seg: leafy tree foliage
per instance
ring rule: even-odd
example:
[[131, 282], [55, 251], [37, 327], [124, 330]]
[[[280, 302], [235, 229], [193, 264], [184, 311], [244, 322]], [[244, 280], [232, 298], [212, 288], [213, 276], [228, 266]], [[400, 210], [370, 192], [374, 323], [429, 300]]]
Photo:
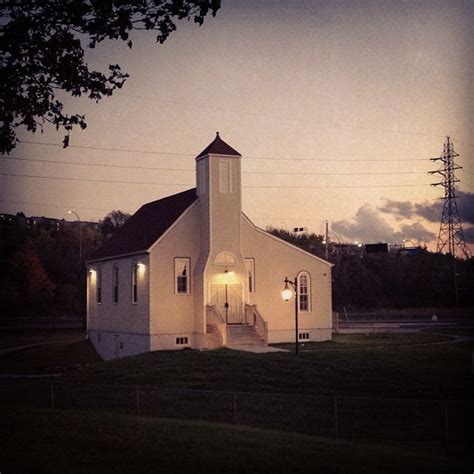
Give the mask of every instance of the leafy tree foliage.
[[56, 96], [57, 90], [62, 90], [76, 97], [85, 95], [96, 102], [122, 87], [128, 75], [117, 64], [109, 65], [107, 73], [90, 70], [85, 60], [84, 47], [91, 48], [108, 39], [127, 41], [129, 48], [133, 45], [130, 35], [133, 30], [147, 30], [156, 32], [157, 43], [163, 43], [176, 28], [175, 20], [192, 19], [201, 26], [209, 11], [214, 17], [220, 6], [220, 0], [34, 0], [21, 2], [11, 1], [0, 2], [1, 25], [0, 30], [0, 71], [1, 85], [0, 108], [0, 152], [9, 153], [17, 143], [16, 128], [23, 125], [30, 132], [42, 131], [45, 121], [65, 130], [64, 147], [68, 146], [70, 130], [77, 125], [84, 129], [86, 124], [84, 115], [65, 113], [63, 104]]
[[109, 238], [119, 229], [120, 229], [131, 216], [130, 214], [123, 212], [119, 210], [113, 210], [104, 217], [99, 223], [99, 228], [103, 238], [105, 240]]
[[314, 233], [308, 234], [295, 235], [287, 230], [269, 227], [265, 230], [270, 233], [292, 244], [301, 248], [306, 251], [315, 255], [321, 258], [324, 258], [325, 252], [323, 241], [323, 236]]

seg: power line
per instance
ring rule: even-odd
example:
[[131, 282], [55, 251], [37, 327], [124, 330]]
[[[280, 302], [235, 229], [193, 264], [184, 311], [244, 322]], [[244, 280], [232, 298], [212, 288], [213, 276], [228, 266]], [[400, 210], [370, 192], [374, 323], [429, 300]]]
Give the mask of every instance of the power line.
[[53, 207], [65, 209], [78, 209], [82, 210], [103, 211], [110, 211], [110, 209], [100, 208], [93, 208], [76, 206], [76, 205], [65, 206], [55, 205], [57, 204], [40, 203], [36, 202], [36, 203], [31, 202], [19, 201], [4, 200], [0, 200], [1, 203], [8, 203], [15, 204], [30, 205], [40, 207]]
[[28, 175], [20, 174], [4, 173], [0, 173], [0, 176], [5, 176], [25, 178], [33, 178], [55, 180], [77, 181], [84, 182], [98, 182], [102, 183], [125, 184], [154, 185], [171, 186], [193, 186], [192, 184], [180, 183], [169, 183], [147, 182], [128, 181], [114, 180], [86, 179], [88, 178], [59, 177], [50, 176]]
[[245, 188], [265, 188], [288, 189], [321, 189], [344, 188], [387, 188], [410, 187], [422, 187], [430, 185], [428, 184], [413, 184], [391, 185], [340, 185], [318, 186], [286, 186], [270, 185], [266, 185], [242, 186]]
[[[322, 158], [318, 157], [308, 158], [291, 157], [291, 158], [268, 156], [252, 156], [245, 155], [244, 160], [264, 160], [287, 161], [295, 161], [348, 162], [408, 162], [421, 161], [425, 162], [428, 161], [424, 158], [413, 159], [409, 158], [390, 158], [386, 159], [364, 158]], [[180, 153], [132, 149], [91, 146], [69, 144], [69, 148], [87, 149], [91, 150], [132, 153], [138, 153], [156, 155], [166, 155], [183, 157], [196, 156], [195, 153]], [[46, 142], [21, 141], [21, 143], [44, 146], [51, 146], [63, 148], [62, 144]]]
[[[52, 207], [64, 209], [74, 209], [96, 211], [103, 211], [110, 212], [111, 208], [99, 208], [83, 207], [75, 205], [65, 205], [63, 206], [55, 204], [48, 203], [30, 202], [23, 201], [5, 200], [0, 200], [0, 203], [14, 204], [29, 205], [39, 207]], [[324, 222], [324, 219], [297, 218], [291, 217], [293, 218], [286, 217], [276, 218], [278, 217], [273, 218], [269, 217], [258, 216], [251, 219], [256, 220], [279, 221], [277, 222], [284, 221]]]
[[[106, 180], [82, 178], [64, 177], [47, 176], [4, 173], [0, 173], [0, 176], [4, 176], [24, 178], [30, 178], [56, 180], [87, 182], [94, 182], [118, 184], [158, 185], [163, 186], [180, 186], [193, 187], [195, 184], [187, 183], [170, 183], [148, 182], [113, 180]], [[261, 185], [246, 185], [242, 188], [266, 188], [289, 189], [319, 189], [342, 188], [383, 188], [423, 186], [427, 186], [427, 184], [401, 184], [397, 185], [348, 185], [298, 186]]]
[[194, 104], [187, 102], [172, 101], [153, 97], [122, 93], [122, 95], [126, 97], [155, 101], [172, 104], [192, 107], [222, 112], [227, 112], [253, 116], [262, 117], [280, 120], [301, 122], [308, 123], [315, 123], [330, 128], [342, 129], [341, 128], [390, 133], [414, 135], [437, 138], [444, 137], [444, 135], [435, 134], [431, 134], [406, 130], [399, 130], [360, 126], [354, 125], [344, 125], [333, 123], [324, 122], [312, 119], [305, 119], [268, 114], [257, 112], [251, 112], [243, 111], [221, 107], [215, 107], [211, 106]]
[[50, 163], [56, 164], [71, 165], [89, 166], [96, 167], [115, 168], [122, 169], [141, 169], [146, 170], [169, 171], [178, 171], [193, 172], [195, 171], [190, 169], [174, 168], [170, 168], [150, 167], [140, 166], [120, 165], [106, 164], [88, 163], [72, 161], [50, 160], [40, 159], [34, 158], [12, 157], [8, 156], [1, 159], [33, 162]]
[[[88, 163], [71, 161], [49, 160], [32, 158], [14, 157], [7, 156], [2, 159], [19, 161], [34, 162], [49, 163], [65, 165], [73, 165], [123, 169], [149, 170], [164, 171], [191, 172], [195, 173], [193, 169], [172, 168], [167, 168], [139, 166], [104, 164]], [[283, 172], [259, 171], [245, 172], [245, 171], [241, 174], [252, 175], [300, 175], [323, 176], [354, 176], [377, 175], [396, 175], [423, 174], [427, 172], [408, 171], [386, 172], [347, 172], [337, 173], [315, 172]]]
[[[101, 147], [95, 146], [73, 145], [71, 144], [67, 147], [71, 148], [86, 149], [101, 151], [125, 152], [132, 153], [137, 153], [159, 155], [189, 156], [195, 156], [194, 154], [186, 153], [165, 152], [144, 150], [134, 150], [118, 148]], [[37, 145], [52, 146], [63, 148], [62, 144], [46, 142], [42, 142], [24, 141], [23, 140], [19, 142], [21, 143]]]

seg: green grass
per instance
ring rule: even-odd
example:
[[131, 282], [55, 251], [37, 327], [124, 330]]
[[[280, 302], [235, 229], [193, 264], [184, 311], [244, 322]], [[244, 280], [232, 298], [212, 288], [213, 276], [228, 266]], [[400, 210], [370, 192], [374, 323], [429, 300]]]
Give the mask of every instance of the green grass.
[[[340, 334], [334, 334], [332, 341], [320, 342], [299, 343], [300, 350], [307, 351], [345, 350], [359, 348], [366, 348], [403, 346], [441, 342], [452, 340], [450, 336], [443, 336], [434, 334], [378, 332], [372, 333]], [[282, 344], [273, 344], [273, 346], [289, 350], [294, 350], [294, 343], [286, 343]]]
[[452, 335], [461, 336], [474, 337], [474, 327], [466, 328], [459, 328], [454, 327], [450, 328], [435, 328], [437, 329], [427, 328], [421, 329], [421, 331], [428, 333], [432, 333]]
[[85, 339], [85, 331], [65, 330], [59, 330], [55, 332], [49, 331], [43, 332], [45, 331], [25, 332], [26, 333], [18, 332], [0, 332], [0, 350], [8, 348], [55, 341], [75, 339]]
[[51, 344], [32, 347], [9, 353], [0, 356], [0, 374], [41, 374], [60, 373], [77, 366], [101, 361], [101, 359], [96, 353], [90, 343], [82, 338], [67, 342], [58, 342], [54, 337]]
[[196, 473], [297, 473], [301, 472], [350, 473], [412, 473], [423, 474], [471, 472], [466, 462], [458, 458], [430, 455], [388, 447], [359, 444], [312, 436], [221, 424], [144, 418], [98, 412], [68, 412], [57, 410], [9, 410], [2, 418], [0, 466], [3, 473], [37, 473], [146, 473], [150, 472], [171, 473], [191, 472]]
[[[174, 352], [154, 352], [112, 361], [91, 364], [67, 375], [65, 380], [84, 383], [143, 385], [177, 388], [331, 395], [343, 395], [373, 397], [447, 399], [465, 399], [474, 395], [474, 383], [471, 371], [471, 352], [474, 345], [470, 343], [429, 345], [383, 345], [371, 346], [373, 339], [367, 336], [367, 345], [360, 342], [362, 336], [340, 335], [337, 340], [326, 345], [337, 350], [302, 352], [298, 358], [291, 353], [252, 354], [224, 349], [205, 352], [189, 350]], [[431, 335], [420, 335], [420, 341], [426, 341], [425, 337]], [[416, 340], [410, 334], [411, 341]], [[346, 343], [339, 341], [353, 341]]]

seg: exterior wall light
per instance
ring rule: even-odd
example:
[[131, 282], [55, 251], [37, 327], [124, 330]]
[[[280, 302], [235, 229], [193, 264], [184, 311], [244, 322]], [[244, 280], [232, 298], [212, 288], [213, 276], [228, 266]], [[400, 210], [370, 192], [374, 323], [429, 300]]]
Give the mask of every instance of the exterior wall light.
[[288, 283], [285, 278], [285, 287], [281, 294], [283, 299], [286, 301], [288, 301], [292, 298], [293, 294], [293, 291], [288, 287]]

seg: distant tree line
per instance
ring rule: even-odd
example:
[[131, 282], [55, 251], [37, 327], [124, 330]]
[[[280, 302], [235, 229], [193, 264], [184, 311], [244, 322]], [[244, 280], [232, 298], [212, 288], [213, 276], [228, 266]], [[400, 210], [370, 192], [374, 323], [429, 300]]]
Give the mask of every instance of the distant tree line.
[[[50, 225], [47, 219], [30, 228], [9, 223], [0, 223], [0, 311], [3, 317], [12, 316], [43, 315], [57, 314], [66, 315], [85, 314], [86, 273], [85, 261], [119, 228], [125, 223], [129, 215], [119, 211], [111, 211], [96, 226], [86, 222], [75, 222], [65, 226]], [[79, 231], [81, 235], [81, 257], [79, 257]]]
[[[129, 215], [119, 211], [111, 211], [96, 225], [76, 222], [62, 228], [44, 224], [31, 228], [0, 224], [0, 311], [3, 316], [47, 315], [51, 314], [64, 315], [85, 314], [86, 274], [85, 261], [127, 221]], [[367, 254], [361, 248], [354, 252], [336, 252], [330, 246], [329, 259], [334, 265], [332, 270], [333, 286], [333, 305], [335, 310], [351, 309], [451, 306], [455, 303], [453, 260], [450, 255], [441, 255], [421, 249], [415, 254], [389, 253]], [[457, 287], [459, 305], [474, 305], [474, 259], [466, 260], [456, 259]], [[315, 234], [296, 235], [285, 230], [269, 228], [269, 232], [321, 258], [325, 258], [325, 246], [323, 236]], [[81, 231], [82, 255], [79, 259], [79, 231]]]
[[[455, 291], [453, 259], [450, 255], [437, 254], [421, 248], [412, 254], [400, 252], [365, 254], [363, 247], [356, 252], [334, 251], [336, 247], [331, 246], [328, 259], [335, 265], [332, 270], [333, 284], [333, 305], [335, 310], [341, 310], [345, 307], [358, 309], [377, 308], [425, 307], [434, 306], [454, 306], [456, 298]], [[466, 260], [457, 258], [455, 262], [458, 299], [459, 305], [468, 306], [474, 304], [474, 259]], [[325, 258], [324, 236], [315, 234], [297, 235], [281, 229], [269, 228], [267, 231], [321, 258]]]

